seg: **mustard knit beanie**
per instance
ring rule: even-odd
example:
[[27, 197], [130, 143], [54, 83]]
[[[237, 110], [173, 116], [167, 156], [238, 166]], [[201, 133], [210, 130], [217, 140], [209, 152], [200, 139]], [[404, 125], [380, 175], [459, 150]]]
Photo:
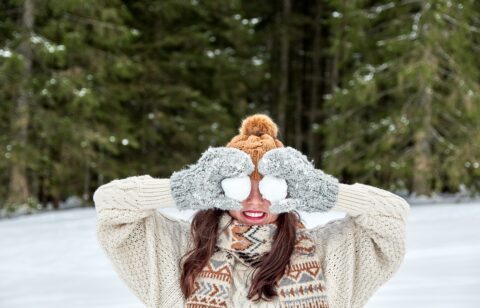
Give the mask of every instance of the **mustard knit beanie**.
[[250, 176], [253, 180], [261, 180], [262, 176], [258, 171], [258, 163], [262, 156], [268, 151], [272, 149], [284, 147], [283, 143], [277, 139], [278, 130], [277, 126], [270, 117], [264, 114], [255, 114], [245, 118], [242, 122], [241, 126], [239, 129], [239, 134], [232, 138], [226, 146], [229, 147], [236, 148], [247, 153], [251, 158], [255, 166], [254, 170]]

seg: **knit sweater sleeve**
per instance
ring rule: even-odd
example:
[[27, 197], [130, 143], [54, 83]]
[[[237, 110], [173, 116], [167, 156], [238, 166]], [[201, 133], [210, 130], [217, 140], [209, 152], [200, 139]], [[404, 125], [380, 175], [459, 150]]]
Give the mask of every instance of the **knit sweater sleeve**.
[[103, 250], [111, 261], [116, 272], [140, 300], [148, 307], [180, 307], [178, 300], [183, 298], [179, 285], [180, 258], [188, 248], [190, 227], [188, 222], [171, 218], [155, 210], [161, 207], [174, 206], [174, 201], [171, 195], [169, 179], [152, 178], [148, 175], [143, 175], [114, 180], [98, 188], [95, 192], [93, 197], [97, 214], [97, 238]]
[[345, 218], [332, 221], [324, 225], [311, 229], [311, 233], [315, 238], [325, 277], [327, 291], [329, 299], [330, 307], [363, 307], [375, 291], [383, 284], [390, 279], [398, 269], [404, 258], [406, 242], [406, 221], [410, 208], [406, 200], [393, 193], [373, 186], [357, 183], [351, 185], [340, 183], [339, 191], [335, 205], [332, 209], [346, 212]]

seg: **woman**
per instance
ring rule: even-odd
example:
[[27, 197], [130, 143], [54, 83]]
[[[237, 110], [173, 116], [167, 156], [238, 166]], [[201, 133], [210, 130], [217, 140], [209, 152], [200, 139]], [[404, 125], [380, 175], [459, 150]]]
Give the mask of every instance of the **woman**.
[[[409, 205], [404, 199], [390, 192], [372, 186], [356, 183], [352, 185], [339, 183], [336, 178], [316, 168], [297, 150], [284, 146], [277, 138], [277, 127], [268, 116], [257, 114], [244, 119], [239, 135], [234, 137], [225, 147], [209, 148], [196, 163], [172, 174], [169, 179], [156, 179], [147, 175], [115, 180], [100, 187], [93, 195], [98, 215], [97, 232], [99, 242], [122, 278], [147, 307], [362, 307], [376, 290], [393, 276], [402, 262], [405, 252], [405, 228]], [[333, 209], [347, 212], [347, 217], [310, 229], [305, 228], [296, 211], [325, 212]], [[174, 219], [155, 210], [167, 206], [198, 210], [191, 223]]]

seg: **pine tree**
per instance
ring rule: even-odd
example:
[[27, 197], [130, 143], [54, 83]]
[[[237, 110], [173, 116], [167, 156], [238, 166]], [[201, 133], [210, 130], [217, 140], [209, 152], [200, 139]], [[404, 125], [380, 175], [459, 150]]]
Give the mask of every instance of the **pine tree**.
[[[4, 31], [11, 56], [3, 62], [2, 68], [6, 70], [17, 68], [16, 78], [10, 78], [3, 92], [12, 103], [26, 92], [30, 103], [26, 112], [30, 118], [27, 124], [18, 107], [10, 107], [9, 123], [15, 129], [3, 140], [10, 163], [4, 167], [16, 170], [19, 160], [26, 162], [27, 180], [32, 194], [43, 202], [52, 201], [55, 207], [67, 196], [83, 193], [88, 201], [90, 192], [101, 182], [102, 172], [116, 174], [117, 164], [101, 163], [104, 155], [115, 155], [124, 148], [122, 141], [128, 139], [133, 126], [113, 90], [125, 75], [125, 63], [129, 63], [122, 50], [136, 34], [123, 23], [130, 17], [119, 1], [67, 1], [49, 0], [37, 5], [31, 14], [31, 20], [26, 27], [30, 31], [23, 31], [21, 36], [13, 35], [19, 27], [12, 25], [20, 13], [2, 24], [10, 26]], [[14, 3], [10, 6], [12, 12], [25, 12], [20, 4]], [[22, 132], [25, 146], [19, 147], [17, 132]], [[26, 53], [24, 46], [31, 46], [31, 54]], [[10, 196], [14, 194], [16, 185], [11, 185]], [[21, 200], [10, 199], [12, 203], [19, 204]], [[22, 130], [17, 129], [18, 123], [23, 123]], [[101, 168], [101, 173], [96, 173], [95, 168]], [[98, 174], [98, 182], [92, 178]], [[29, 0], [23, 3], [28, 8]], [[129, 143], [135, 146], [135, 139]], [[15, 61], [20, 62], [14, 67]], [[11, 181], [17, 180], [12, 176]]]
[[[369, 8], [366, 4], [354, 11], [372, 21], [364, 23], [365, 45], [352, 44], [357, 63], [350, 62], [345, 66], [350, 73], [345, 74], [329, 102], [330, 112], [338, 115], [329, 122], [328, 128], [331, 151], [327, 153], [329, 165], [338, 170], [344, 170], [357, 179], [379, 185], [390, 182], [390, 187], [405, 188], [418, 194], [430, 194], [434, 191], [457, 191], [462, 183], [474, 188], [479, 169], [474, 157], [479, 157], [479, 148], [473, 140], [478, 140], [480, 118], [478, 107], [480, 95], [478, 84], [478, 62], [473, 51], [478, 48], [478, 36], [479, 10], [474, 1], [463, 1], [459, 4], [448, 1], [421, 1], [423, 2], [382, 3]], [[351, 16], [344, 15], [349, 21]]]
[[239, 119], [253, 112], [266, 112], [280, 124], [280, 140], [306, 153], [317, 166], [347, 182], [361, 182], [391, 189], [404, 189], [421, 194], [462, 189], [462, 185], [479, 191], [480, 96], [478, 51], [480, 38], [480, 4], [474, 1], [336, 1], [275, 1], [271, 2], [168, 0], [159, 2], [123, 0], [78, 0], [16, 1], [0, 2], [0, 156], [0, 205], [7, 201], [13, 205], [51, 202], [56, 205], [68, 196], [81, 195], [87, 201], [96, 187], [112, 179], [138, 174], [167, 177], [175, 170], [195, 160], [207, 147], [224, 145], [237, 131]]
[[255, 58], [257, 51], [252, 43], [254, 36], [253, 28], [259, 19], [246, 19], [241, 13], [240, 1], [176, 1], [153, 2], [126, 1], [132, 15], [141, 17], [133, 21], [132, 27], [138, 29], [140, 34], [135, 44], [131, 47], [130, 56], [142, 72], [135, 84], [131, 86], [132, 100], [130, 107], [132, 119], [137, 125], [137, 131], [140, 142], [140, 152], [132, 152], [130, 156], [143, 159], [134, 159], [138, 162], [137, 170], [160, 176], [169, 176], [172, 171], [194, 161], [209, 146], [223, 145], [237, 132], [238, 120], [251, 110], [255, 103], [251, 93], [257, 89], [264, 74], [260, 59]]

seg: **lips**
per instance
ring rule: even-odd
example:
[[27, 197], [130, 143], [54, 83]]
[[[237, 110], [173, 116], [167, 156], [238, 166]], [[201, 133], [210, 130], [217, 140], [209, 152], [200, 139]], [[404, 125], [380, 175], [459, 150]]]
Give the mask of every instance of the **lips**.
[[246, 210], [247, 211], [242, 211], [242, 214], [244, 218], [248, 220], [253, 222], [257, 222], [262, 220], [266, 217], [266, 213], [262, 211]]

